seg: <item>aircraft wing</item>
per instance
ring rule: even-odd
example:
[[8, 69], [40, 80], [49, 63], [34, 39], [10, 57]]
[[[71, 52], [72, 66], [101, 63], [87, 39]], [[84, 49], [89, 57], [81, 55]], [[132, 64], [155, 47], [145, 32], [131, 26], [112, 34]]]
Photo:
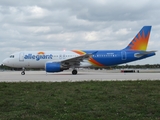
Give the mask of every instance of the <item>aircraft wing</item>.
[[71, 67], [74, 66], [72, 67], [80, 66], [80, 62], [82, 62], [82, 61], [87, 59], [93, 55], [91, 54], [85, 54], [83, 55], [82, 55], [72, 58], [61, 61], [60, 61], [62, 66], [67, 66]]
[[136, 53], [135, 56], [136, 57], [141, 57], [145, 55], [151, 54], [156, 52], [158, 51], [144, 51], [140, 53]]

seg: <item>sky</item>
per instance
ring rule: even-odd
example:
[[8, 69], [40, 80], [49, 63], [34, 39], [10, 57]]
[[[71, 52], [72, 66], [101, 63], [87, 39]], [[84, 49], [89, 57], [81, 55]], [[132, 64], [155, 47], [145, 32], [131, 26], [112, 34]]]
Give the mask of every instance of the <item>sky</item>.
[[38, 51], [55, 50], [71, 50], [75, 49], [86, 50], [92, 49], [91, 50], [99, 49], [118, 50], [125, 48], [144, 25], [152, 25], [152, 30], [150, 35], [150, 39], [147, 50], [157, 50], [157, 55], [153, 57], [148, 58], [144, 60], [133, 62], [130, 64], [160, 64], [160, 14], [160, 1], [146, 0], [119, 0], [121, 1], [113, 0], [24, 0], [26, 1], [18, 0], [1, 0], [0, 3], [0, 63], [11, 54], [15, 52], [21, 51], [34, 50]]

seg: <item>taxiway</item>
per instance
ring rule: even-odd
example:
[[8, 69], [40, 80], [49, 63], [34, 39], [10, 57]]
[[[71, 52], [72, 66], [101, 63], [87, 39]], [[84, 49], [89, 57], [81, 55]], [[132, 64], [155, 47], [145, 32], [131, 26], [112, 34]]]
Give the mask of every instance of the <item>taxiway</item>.
[[26, 75], [22, 75], [21, 76], [20, 71], [4, 71], [0, 72], [0, 82], [58, 82], [67, 81], [71, 82], [82, 81], [112, 81], [110, 80], [117, 81], [134, 80], [160, 80], [160, 73], [139, 73], [125, 73], [105, 71], [90, 71], [84, 70], [86, 71], [78, 71], [80, 72], [76, 75], [72, 75], [71, 72], [72, 71], [68, 71], [56, 73], [50, 73], [46, 74], [45, 71], [26, 71]]

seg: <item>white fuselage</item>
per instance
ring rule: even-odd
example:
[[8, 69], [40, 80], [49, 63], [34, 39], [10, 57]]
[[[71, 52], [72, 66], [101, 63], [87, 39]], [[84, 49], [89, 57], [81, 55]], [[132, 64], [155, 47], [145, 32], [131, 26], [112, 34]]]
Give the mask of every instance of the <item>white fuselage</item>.
[[[22, 52], [18, 52], [13, 54], [8, 58], [7, 58], [2, 62], [5, 64], [7, 64], [7, 66], [18, 68], [45, 68], [46, 61], [47, 62], [60, 62], [64, 60], [69, 59], [80, 56], [80, 55], [74, 52], [70, 51], [46, 51], [42, 52], [36, 51], [20, 51]], [[82, 62], [81, 63], [79, 67], [87, 67], [92, 65], [87, 61], [89, 60], [85, 60]]]

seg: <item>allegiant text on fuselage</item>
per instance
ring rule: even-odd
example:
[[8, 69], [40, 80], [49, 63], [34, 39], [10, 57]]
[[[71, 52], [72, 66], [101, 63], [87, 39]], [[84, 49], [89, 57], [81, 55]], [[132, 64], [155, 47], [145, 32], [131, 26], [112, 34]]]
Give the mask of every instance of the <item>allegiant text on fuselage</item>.
[[42, 59], [52, 59], [53, 57], [53, 55], [52, 54], [48, 55], [39, 55], [27, 54], [29, 55], [26, 55], [25, 54], [24, 59], [36, 59], [34, 60], [38, 61]]

